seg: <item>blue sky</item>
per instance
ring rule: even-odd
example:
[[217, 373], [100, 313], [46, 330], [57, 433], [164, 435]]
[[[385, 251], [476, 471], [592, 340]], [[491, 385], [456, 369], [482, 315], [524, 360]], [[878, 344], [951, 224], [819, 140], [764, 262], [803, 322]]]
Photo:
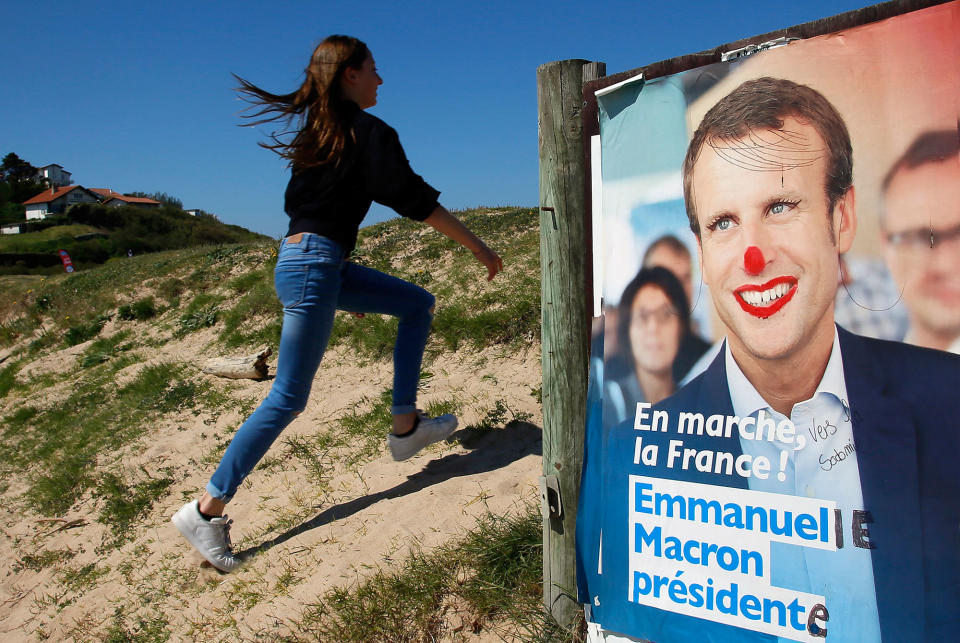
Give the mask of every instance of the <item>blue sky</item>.
[[[37, 166], [57, 162], [73, 173], [74, 183], [122, 191], [162, 191], [180, 198], [185, 205], [217, 213], [223, 221], [277, 237], [287, 230], [281, 200], [289, 172], [281, 159], [256, 145], [263, 131], [238, 127], [241, 104], [233, 93], [232, 71], [273, 92], [288, 92], [298, 85], [313, 47], [330, 32], [354, 35], [368, 42], [384, 81], [374, 113], [397, 129], [414, 169], [442, 192], [441, 201], [451, 209], [487, 205], [535, 205], [538, 200], [536, 66], [555, 60], [581, 58], [606, 62], [610, 74], [871, 4], [847, 0], [792, 2], [566, 2], [269, 2], [69, 2], [54, 0], [33, 7], [23, 2], [5, 2], [0, 10], [0, 84], [0, 155], [13, 151]], [[375, 204], [366, 222], [375, 222], [393, 215]]]

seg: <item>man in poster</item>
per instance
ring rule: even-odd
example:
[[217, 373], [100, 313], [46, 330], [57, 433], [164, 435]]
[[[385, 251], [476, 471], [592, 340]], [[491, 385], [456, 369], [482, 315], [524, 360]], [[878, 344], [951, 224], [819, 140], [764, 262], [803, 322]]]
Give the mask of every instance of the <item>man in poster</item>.
[[902, 298], [908, 310], [910, 325], [904, 342], [960, 354], [960, 225], [960, 134], [954, 129], [926, 132], [919, 136], [893, 165], [884, 180], [883, 247], [888, 266], [902, 292]]
[[[690, 616], [688, 587], [679, 585], [681, 570], [656, 587], [676, 602], [678, 609], [653, 608], [647, 598], [649, 575], [630, 566], [657, 522], [627, 528], [630, 512], [651, 513], [640, 485], [624, 494], [628, 475], [709, 485], [719, 494], [726, 486], [757, 492], [756, 498], [821, 499], [835, 503], [835, 547], [820, 549], [770, 542], [767, 585], [826, 599], [803, 614], [789, 614], [796, 635], [780, 635], [780, 640], [877, 641], [960, 641], [960, 477], [957, 473], [960, 358], [944, 353], [854, 336], [833, 324], [840, 254], [850, 249], [857, 227], [850, 138], [842, 118], [823, 96], [811, 88], [782, 79], [762, 78], [743, 83], [708, 111], [690, 143], [684, 165], [684, 193], [690, 224], [697, 240], [704, 283], [708, 284], [716, 311], [729, 330], [726, 345], [706, 372], [649, 412], [666, 421], [660, 427], [638, 420], [611, 430], [605, 447], [604, 494], [601, 590], [593, 599], [595, 618], [604, 628], [658, 643], [778, 640], [750, 624], [754, 614], [741, 604], [740, 619]], [[683, 431], [682, 417], [727, 417], [726, 432]], [[761, 439], [756, 428], [763, 424], [795, 427]], [[720, 453], [737, 462], [736, 470], [720, 467]], [[679, 542], [697, 535], [672, 532]]]

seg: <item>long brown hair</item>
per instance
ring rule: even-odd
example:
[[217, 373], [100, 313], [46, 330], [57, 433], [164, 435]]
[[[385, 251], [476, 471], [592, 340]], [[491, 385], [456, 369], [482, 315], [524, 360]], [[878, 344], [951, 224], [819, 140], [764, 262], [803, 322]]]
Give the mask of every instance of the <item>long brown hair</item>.
[[[355, 38], [342, 35], [330, 35], [315, 48], [305, 72], [305, 80], [297, 90], [288, 94], [277, 95], [266, 91], [234, 74], [240, 85], [237, 90], [242, 99], [250, 103], [252, 108], [259, 107], [254, 113], [244, 114], [244, 118], [255, 119], [242, 125], [253, 126], [269, 122], [280, 121], [285, 123], [284, 131], [274, 131], [270, 136], [271, 142], [260, 142], [260, 146], [271, 150], [288, 160], [291, 167], [298, 169], [329, 163], [338, 163], [351, 136], [346, 119], [350, 106], [342, 91], [340, 80], [346, 68], [359, 69], [370, 55], [366, 44]], [[296, 132], [292, 140], [284, 141], [281, 137]]]

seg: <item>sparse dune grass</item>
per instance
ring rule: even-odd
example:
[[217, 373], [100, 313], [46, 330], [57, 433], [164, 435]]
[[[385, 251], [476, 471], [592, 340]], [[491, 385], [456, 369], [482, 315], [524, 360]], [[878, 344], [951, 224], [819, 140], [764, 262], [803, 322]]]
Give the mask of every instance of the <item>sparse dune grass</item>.
[[34, 408], [27, 419], [21, 411], [5, 419], [0, 452], [0, 469], [7, 476], [17, 474], [25, 477], [28, 483], [24, 498], [29, 506], [42, 515], [55, 516], [62, 514], [88, 489], [98, 488], [98, 478], [95, 472], [99, 457], [115, 452], [143, 435], [150, 427], [149, 420], [166, 413], [201, 404], [209, 386], [183, 377], [180, 368], [172, 363], [144, 367], [132, 383], [111, 392], [111, 369], [102, 367], [99, 373], [93, 374], [66, 399], [41, 410]]
[[84, 352], [81, 358], [80, 363], [81, 368], [86, 368], [106, 362], [119, 355], [133, 348], [134, 344], [126, 341], [131, 335], [131, 330], [124, 330], [107, 337], [101, 337], [90, 343]]
[[353, 260], [412, 281], [436, 294], [438, 305], [420, 388], [421, 404], [428, 414], [456, 413], [462, 424], [454, 436], [407, 462], [394, 463], [386, 450], [395, 320], [373, 314], [361, 319], [340, 313], [308, 407], [280, 437], [230, 504], [235, 544], [247, 562], [238, 572], [226, 576], [203, 566], [168, 521], [181, 503], [197, 497], [237, 427], [269, 391], [270, 382], [226, 381], [199, 372], [206, 357], [247, 354], [264, 345], [276, 351], [283, 311], [272, 289], [277, 246], [270, 242], [194, 248], [116, 259], [74, 275], [0, 276], [0, 507], [0, 550], [6, 555], [0, 593], [10, 640], [139, 641], [193, 640], [366, 641], [575, 641], [578, 636], [551, 623], [540, 608], [540, 516], [532, 503], [540, 470], [539, 342], [540, 304], [538, 220], [534, 209], [504, 207], [456, 213], [504, 258], [505, 272], [491, 283], [473, 256], [421, 224], [400, 219], [363, 229]]
[[[487, 283], [485, 271], [470, 253], [456, 244], [406, 219], [375, 225], [361, 231], [361, 246], [353, 259], [359, 263], [389, 272], [430, 290], [439, 300], [432, 334], [432, 351], [458, 350], [461, 346], [474, 349], [494, 345], [516, 348], [539, 340], [540, 314], [539, 241], [534, 208], [490, 208], [455, 213], [473, 230], [502, 256], [505, 271], [492, 282]], [[396, 327], [395, 321], [388, 319], [373, 323], [344, 316], [334, 331], [333, 344], [344, 343], [373, 357], [382, 357], [390, 354]]]
[[0, 280], [5, 296], [0, 302], [0, 346], [10, 346], [35, 333], [54, 336], [61, 336], [72, 326], [91, 323], [103, 316], [115, 313], [121, 305], [130, 305], [143, 298], [144, 291], [154, 291], [168, 303], [172, 303], [187, 291], [203, 293], [219, 288], [235, 269], [245, 271], [268, 262], [273, 244], [258, 242], [253, 244], [238, 244], [223, 246], [201, 246], [178, 251], [169, 251], [112, 260], [97, 268], [72, 274], [59, 274], [46, 277], [26, 276], [0, 276]]
[[411, 642], [445, 640], [455, 631], [479, 632], [494, 621], [503, 640], [535, 641], [544, 643], [582, 640], [582, 631], [567, 631], [541, 610], [542, 546], [542, 520], [538, 507], [528, 503], [520, 512], [504, 516], [485, 513], [470, 530], [456, 539], [429, 552], [415, 550], [391, 569], [381, 569], [358, 583], [329, 591], [317, 601], [304, 607], [290, 640], [335, 640], [347, 643], [363, 643], [371, 641]]

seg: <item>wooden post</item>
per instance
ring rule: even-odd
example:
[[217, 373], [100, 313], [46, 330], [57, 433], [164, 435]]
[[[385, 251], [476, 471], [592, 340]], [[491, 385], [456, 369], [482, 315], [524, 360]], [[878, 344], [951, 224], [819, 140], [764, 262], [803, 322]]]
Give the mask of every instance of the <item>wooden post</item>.
[[543, 475], [541, 489], [544, 496], [543, 549], [543, 590], [545, 607], [563, 625], [570, 625], [577, 610], [575, 584], [575, 523], [583, 451], [589, 335], [585, 281], [586, 271], [585, 192], [588, 185], [584, 170], [584, 146], [582, 136], [583, 82], [603, 75], [603, 64], [578, 59], [544, 64], [537, 69], [539, 139], [540, 224], [542, 291], [542, 323]]

